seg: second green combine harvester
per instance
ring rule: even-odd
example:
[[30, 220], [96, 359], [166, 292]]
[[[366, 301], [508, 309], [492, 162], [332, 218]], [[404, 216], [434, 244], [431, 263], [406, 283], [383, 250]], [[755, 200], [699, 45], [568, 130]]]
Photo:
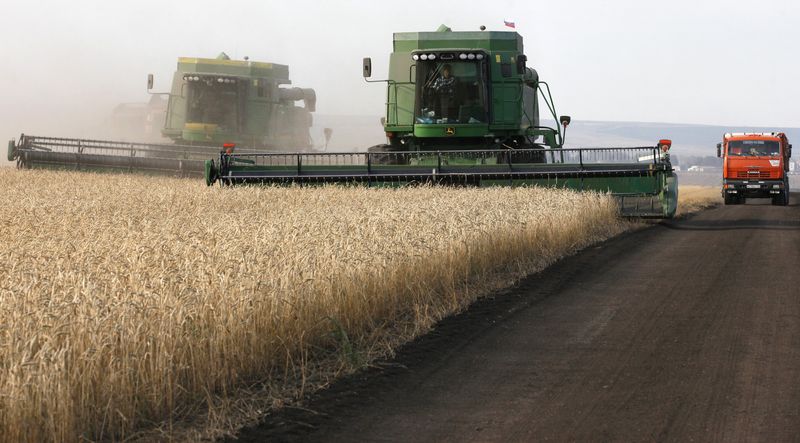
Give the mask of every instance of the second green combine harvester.
[[[316, 97], [313, 89], [290, 87], [289, 68], [285, 65], [244, 60], [232, 60], [222, 52], [216, 59], [204, 58], [179, 58], [170, 93], [162, 93], [168, 97], [165, 122], [161, 133], [175, 143], [147, 143], [37, 136], [25, 134], [8, 144], [8, 160], [16, 162], [19, 167], [164, 173], [186, 175], [203, 175], [205, 160], [217, 153], [219, 145], [225, 142], [234, 142], [248, 147], [249, 151], [265, 150], [308, 151], [313, 147], [309, 133], [315, 108]], [[152, 74], [148, 78], [148, 90], [152, 89], [153, 79]], [[303, 106], [294, 105], [302, 100]]]
[[[481, 186], [517, 186], [532, 185], [609, 192], [618, 198], [623, 215], [658, 218], [673, 217], [677, 202], [677, 180], [669, 160], [670, 140], [663, 140], [652, 146], [621, 148], [563, 148], [564, 133], [571, 120], [568, 116], [557, 117], [548, 85], [539, 79], [536, 71], [528, 67], [521, 36], [515, 32], [453, 32], [443, 25], [437, 32], [399, 33], [394, 34], [394, 50], [390, 57], [387, 99], [384, 126], [387, 142], [363, 152], [339, 153], [252, 153], [222, 152], [217, 162], [206, 161], [206, 181], [210, 185], [218, 181], [226, 185], [247, 183], [357, 183], [372, 186], [394, 186], [412, 183], [427, 183]], [[540, 121], [539, 99], [557, 124], [553, 127], [543, 126]], [[363, 64], [363, 74], [368, 82], [372, 74], [372, 62], [367, 57]]]

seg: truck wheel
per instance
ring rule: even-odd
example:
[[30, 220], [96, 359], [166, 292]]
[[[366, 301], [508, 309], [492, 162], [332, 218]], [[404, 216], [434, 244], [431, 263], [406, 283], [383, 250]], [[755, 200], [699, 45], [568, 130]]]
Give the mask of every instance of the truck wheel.
[[786, 193], [782, 193], [780, 194], [772, 197], [772, 205], [780, 206], [784, 206], [788, 204], [788, 199]]
[[784, 192], [781, 194], [780, 201], [779, 205], [783, 206], [787, 206], [789, 204], [790, 196], [789, 189], [785, 188]]
[[736, 195], [727, 195], [727, 193], [724, 197], [724, 204], [727, 205], [736, 205], [741, 204], [744, 202], [744, 198]]

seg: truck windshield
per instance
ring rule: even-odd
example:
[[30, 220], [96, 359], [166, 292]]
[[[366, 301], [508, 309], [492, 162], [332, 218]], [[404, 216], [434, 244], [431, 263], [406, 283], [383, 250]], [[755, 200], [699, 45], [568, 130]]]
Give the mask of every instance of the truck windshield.
[[487, 123], [485, 76], [484, 63], [480, 61], [420, 61], [417, 65], [417, 92], [415, 120], [418, 124], [453, 123]]
[[768, 140], [733, 140], [728, 142], [728, 156], [780, 156], [780, 149], [779, 142]]
[[188, 105], [186, 123], [193, 123], [214, 124], [225, 130], [235, 131], [237, 119], [237, 83], [220, 83], [211, 78], [202, 78], [198, 81], [189, 83], [187, 101]]

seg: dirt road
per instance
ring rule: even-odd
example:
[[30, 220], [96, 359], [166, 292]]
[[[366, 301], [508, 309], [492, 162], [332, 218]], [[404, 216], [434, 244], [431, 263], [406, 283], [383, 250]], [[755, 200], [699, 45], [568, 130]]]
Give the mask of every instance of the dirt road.
[[464, 314], [442, 322], [433, 333], [404, 348], [395, 361], [345, 380], [310, 400], [308, 410], [288, 409], [240, 435], [240, 441], [518, 441], [573, 440], [785, 441], [800, 437], [800, 196], [795, 194], [790, 207], [753, 204], [715, 208], [685, 220], [667, 222], [628, 234], [563, 261], [504, 294], [481, 301]]

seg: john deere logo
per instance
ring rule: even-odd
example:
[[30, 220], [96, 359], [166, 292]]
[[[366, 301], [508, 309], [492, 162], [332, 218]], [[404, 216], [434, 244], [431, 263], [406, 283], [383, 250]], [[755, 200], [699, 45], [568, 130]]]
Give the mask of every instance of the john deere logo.
[[455, 131], [456, 132], [454, 127], [448, 127], [445, 129], [446, 135], [450, 136], [455, 135]]

